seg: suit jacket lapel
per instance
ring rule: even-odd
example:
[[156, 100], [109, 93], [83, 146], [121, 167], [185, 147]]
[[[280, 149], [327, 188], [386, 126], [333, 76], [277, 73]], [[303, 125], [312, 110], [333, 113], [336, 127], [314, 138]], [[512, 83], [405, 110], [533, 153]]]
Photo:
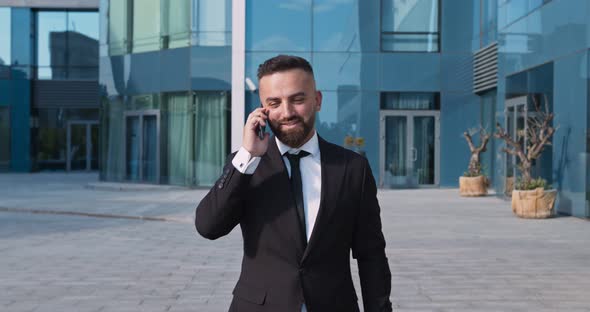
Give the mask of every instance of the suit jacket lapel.
[[296, 251], [299, 260], [302, 258], [305, 247], [305, 233], [302, 233], [299, 223], [293, 194], [292, 194], [290, 182], [287, 170], [281, 154], [276, 144], [274, 136], [269, 139], [269, 144], [267, 152], [263, 157], [260, 163], [260, 172], [267, 177], [278, 175], [277, 184], [273, 186], [273, 189], [269, 189], [268, 192], [277, 192], [282, 195], [277, 197], [281, 201], [276, 203], [277, 206], [282, 206], [287, 207], [285, 219], [285, 224], [279, 224], [281, 227], [280, 232], [284, 232], [293, 239], [297, 250]]
[[311, 236], [302, 258], [301, 263], [305, 261], [309, 254], [316, 244], [323, 230], [325, 231], [331, 217], [337, 208], [338, 198], [341, 190], [344, 177], [346, 164], [344, 158], [341, 154], [334, 150], [332, 146], [320, 137], [318, 135], [321, 163], [321, 197], [319, 210]]

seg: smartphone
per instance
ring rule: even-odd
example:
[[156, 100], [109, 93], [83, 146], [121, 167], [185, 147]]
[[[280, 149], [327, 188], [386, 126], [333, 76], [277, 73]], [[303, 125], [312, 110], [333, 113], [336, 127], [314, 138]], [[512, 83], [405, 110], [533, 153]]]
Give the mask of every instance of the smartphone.
[[[259, 139], [263, 140], [265, 135], [265, 126], [259, 125], [258, 128], [258, 135]], [[261, 103], [261, 108], [263, 107]]]

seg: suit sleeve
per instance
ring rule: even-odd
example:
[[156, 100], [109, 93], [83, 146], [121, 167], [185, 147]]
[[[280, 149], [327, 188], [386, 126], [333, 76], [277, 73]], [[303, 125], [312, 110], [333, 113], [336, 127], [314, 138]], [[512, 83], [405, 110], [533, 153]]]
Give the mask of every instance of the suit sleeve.
[[385, 243], [380, 216], [380, 209], [376, 195], [377, 195], [376, 183], [367, 160], [363, 159], [364, 164], [362, 178], [363, 179], [361, 193], [359, 212], [354, 236], [352, 249], [353, 257], [357, 260], [363, 300], [364, 311], [368, 312], [379, 311], [392, 311], [392, 305], [389, 299], [391, 291], [391, 274], [387, 258], [385, 252]]
[[243, 174], [238, 171], [231, 162], [235, 154], [232, 154], [228, 159], [224, 167], [222, 175], [207, 194], [201, 201], [196, 209], [195, 220], [196, 231], [202, 236], [208, 239], [216, 239], [228, 234], [240, 221], [242, 213], [244, 196], [248, 186], [251, 175]]

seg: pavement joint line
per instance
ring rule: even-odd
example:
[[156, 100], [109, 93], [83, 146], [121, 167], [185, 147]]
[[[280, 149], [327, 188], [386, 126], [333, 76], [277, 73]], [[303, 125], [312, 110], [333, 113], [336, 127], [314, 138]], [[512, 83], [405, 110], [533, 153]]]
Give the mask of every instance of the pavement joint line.
[[26, 213], [39, 214], [48, 214], [63, 215], [80, 216], [102, 218], [125, 219], [137, 220], [154, 221], [166, 222], [181, 223], [188, 223], [179, 219], [160, 217], [138, 216], [109, 214], [91, 213], [82, 212], [64, 211], [51, 210], [37, 209], [15, 208], [0, 207], [0, 212]]

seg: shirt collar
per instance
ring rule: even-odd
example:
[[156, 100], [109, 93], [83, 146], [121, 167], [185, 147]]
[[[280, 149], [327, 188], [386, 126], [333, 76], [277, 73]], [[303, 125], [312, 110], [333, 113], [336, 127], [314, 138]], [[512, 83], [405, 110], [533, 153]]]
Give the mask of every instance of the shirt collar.
[[317, 133], [314, 129], [314, 135], [303, 145], [299, 148], [292, 148], [282, 142], [275, 136], [275, 140], [278, 148], [282, 156], [283, 155], [288, 152], [296, 155], [299, 151], [303, 150], [309, 153], [314, 157], [319, 153], [319, 143]]

